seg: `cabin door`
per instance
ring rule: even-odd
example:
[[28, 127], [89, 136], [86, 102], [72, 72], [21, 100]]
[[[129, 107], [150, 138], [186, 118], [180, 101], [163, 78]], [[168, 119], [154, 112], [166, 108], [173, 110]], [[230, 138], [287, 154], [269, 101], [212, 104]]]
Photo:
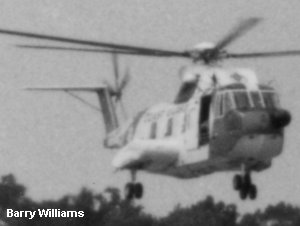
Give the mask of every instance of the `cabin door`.
[[200, 101], [199, 122], [199, 139], [198, 146], [204, 145], [208, 143], [209, 141], [209, 118], [210, 112], [211, 98], [212, 100], [211, 95], [206, 95], [202, 96]]

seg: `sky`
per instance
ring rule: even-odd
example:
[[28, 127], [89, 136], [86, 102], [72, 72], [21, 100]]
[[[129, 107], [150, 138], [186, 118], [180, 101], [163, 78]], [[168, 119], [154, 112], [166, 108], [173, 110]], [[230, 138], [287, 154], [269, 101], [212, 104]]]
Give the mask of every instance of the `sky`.
[[[50, 42], [14, 37], [0, 36], [0, 176], [12, 172], [19, 182], [27, 187], [27, 195], [36, 200], [57, 199], [66, 194], [77, 194], [83, 186], [89, 188], [96, 192], [102, 192], [107, 186], [113, 186], [121, 189], [130, 178], [128, 172], [115, 173], [111, 163], [114, 153], [103, 148], [104, 128], [101, 115], [63, 93], [41, 93], [25, 91], [23, 87], [38, 86], [95, 86], [105, 80], [113, 82], [111, 59], [109, 55], [67, 52], [34, 51], [15, 48], [14, 44], [54, 44]], [[88, 0], [1, 0], [0, 5], [0, 28], [26, 31], [84, 39], [104, 41], [175, 50], [190, 49], [197, 44], [205, 41], [216, 42], [243, 18], [260, 17], [264, 20], [244, 36], [227, 48], [236, 52], [300, 49], [300, 2], [296, 0], [283, 1], [279, 0], [262, 1], [230, 0], [191, 0], [187, 1], [161, 0], [154, 1], [140, 0], [125, 1], [119, 0]], [[199, 178], [184, 180], [140, 172], [137, 179], [144, 184], [145, 190], [144, 198], [137, 202], [145, 207], [145, 211], [159, 216], [167, 214], [178, 204], [182, 206], [189, 206], [211, 194], [216, 200], [237, 204], [241, 212], [248, 212], [282, 201], [300, 205], [300, 184], [298, 179], [300, 170], [299, 133], [300, 92], [299, 88], [300, 76], [300, 57], [286, 57], [284, 58], [236, 60], [224, 61], [224, 66], [248, 67], [255, 70], [262, 82], [271, 82], [279, 92], [282, 106], [290, 111], [293, 118], [285, 133], [285, 143], [283, 153], [274, 160], [271, 168], [261, 173], [253, 173], [253, 179], [259, 189], [258, 200], [242, 202], [232, 187], [233, 173], [219, 173]], [[188, 60], [122, 56], [120, 66], [122, 73], [129, 67], [132, 78], [124, 94], [123, 99], [129, 114], [133, 115], [140, 110], [162, 101], [167, 102], [173, 100], [180, 84], [178, 72], [182, 66], [192, 64]], [[95, 95], [89, 94], [81, 95], [96, 106], [98, 103]]]

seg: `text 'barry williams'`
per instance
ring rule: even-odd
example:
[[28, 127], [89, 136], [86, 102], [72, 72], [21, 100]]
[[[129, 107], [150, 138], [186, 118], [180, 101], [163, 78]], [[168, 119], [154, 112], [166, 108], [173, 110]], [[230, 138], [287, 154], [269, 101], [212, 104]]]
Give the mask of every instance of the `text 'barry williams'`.
[[51, 217], [57, 218], [82, 217], [80, 218], [84, 217], [84, 211], [72, 211], [70, 210], [66, 211], [58, 209], [40, 209], [33, 211], [19, 211], [21, 210], [16, 211], [12, 209], [7, 209], [6, 216], [9, 218], [13, 217], [18, 218], [25, 218], [32, 219], [37, 216], [43, 218], [41, 217], [47, 218]]

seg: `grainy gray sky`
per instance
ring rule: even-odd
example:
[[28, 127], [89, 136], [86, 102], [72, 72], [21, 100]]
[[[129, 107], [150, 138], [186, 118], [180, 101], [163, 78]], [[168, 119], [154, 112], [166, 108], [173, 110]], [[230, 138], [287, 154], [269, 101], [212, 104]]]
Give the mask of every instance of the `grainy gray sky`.
[[[49, 42], [0, 36], [0, 101], [1, 105], [0, 124], [0, 175], [13, 172], [19, 181], [28, 187], [28, 195], [37, 200], [58, 198], [67, 193], [77, 193], [83, 185], [98, 192], [109, 186], [115, 186], [121, 189], [129, 178], [128, 172], [114, 173], [110, 163], [114, 153], [102, 147], [104, 127], [101, 115], [62, 93], [33, 93], [20, 89], [29, 86], [72, 85], [95, 85], [105, 78], [112, 79], [112, 73], [110, 56], [81, 53], [45, 52], [13, 48], [13, 44], [53, 44]], [[240, 19], [255, 16], [264, 18], [263, 22], [229, 47], [234, 52], [242, 51], [300, 49], [300, 2], [296, 0], [283, 1], [279, 0], [265, 1], [227, 0], [197, 0], [181, 1], [165, 0], [161, 1], [135, 0], [130, 1], [112, 0], [1, 0], [0, 5], [0, 27], [70, 37], [162, 48], [174, 50], [183, 50], [204, 41], [217, 41], [231, 29]], [[259, 197], [257, 201], [241, 202], [231, 184], [233, 173], [221, 173], [190, 180], [184, 180], [142, 173], [137, 177], [144, 183], [146, 191], [144, 199], [140, 201], [148, 212], [163, 215], [174, 208], [177, 203], [183, 206], [190, 205], [210, 194], [217, 200], [236, 203], [242, 211], [251, 211], [268, 204], [283, 201], [300, 204], [300, 189], [299, 178], [300, 166], [299, 137], [300, 125], [298, 115], [300, 111], [299, 92], [300, 57], [287, 57], [283, 58], [228, 61], [225, 65], [254, 68], [258, 74], [260, 79], [266, 82], [274, 80], [274, 85], [281, 95], [281, 104], [292, 112], [293, 121], [286, 131], [286, 140], [283, 154], [274, 161], [272, 168], [259, 174], [254, 174], [254, 180], [259, 188]], [[121, 64], [123, 71], [129, 65], [132, 76], [132, 80], [124, 96], [124, 101], [130, 114], [161, 101], [172, 101], [180, 83], [177, 73], [181, 66], [190, 64], [187, 60], [169, 59], [157, 59], [142, 57], [121, 57]], [[91, 94], [83, 96], [96, 105], [98, 100]]]

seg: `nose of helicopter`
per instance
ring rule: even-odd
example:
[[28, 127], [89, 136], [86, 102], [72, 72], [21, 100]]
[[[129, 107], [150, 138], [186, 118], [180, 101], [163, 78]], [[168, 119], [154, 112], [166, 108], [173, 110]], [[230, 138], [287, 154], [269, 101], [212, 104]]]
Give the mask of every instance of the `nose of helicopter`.
[[258, 133], [271, 133], [276, 132], [289, 124], [291, 120], [291, 114], [287, 110], [279, 109], [275, 109], [271, 110], [253, 110], [242, 112], [234, 111], [229, 113], [226, 117], [225, 122], [227, 129], [232, 131], [234, 130], [238, 130], [244, 133], [249, 133], [253, 134]]
[[273, 128], [278, 129], [282, 128], [286, 126], [290, 123], [291, 119], [291, 115], [288, 111], [284, 110], [278, 110], [274, 112], [271, 112], [270, 115], [270, 121]]
[[291, 120], [291, 116], [289, 112], [285, 110], [281, 109], [252, 109], [252, 110], [240, 112], [238, 111], [234, 111], [228, 114], [225, 120], [227, 125], [227, 131], [231, 131], [237, 134], [232, 150], [231, 154], [235, 157], [240, 157], [246, 159], [254, 159], [263, 161], [265, 160], [269, 160], [278, 155], [282, 152], [283, 142], [283, 128], [289, 124]]

